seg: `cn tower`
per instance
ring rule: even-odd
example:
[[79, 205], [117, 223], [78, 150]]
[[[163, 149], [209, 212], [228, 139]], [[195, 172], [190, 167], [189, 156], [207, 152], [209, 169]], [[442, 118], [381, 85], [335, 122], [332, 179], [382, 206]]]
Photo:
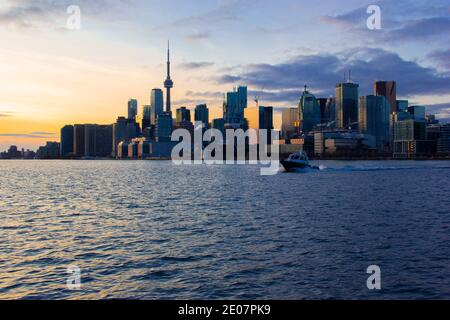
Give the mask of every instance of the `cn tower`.
[[164, 87], [166, 88], [166, 112], [170, 113], [171, 111], [171, 96], [170, 92], [172, 87], [173, 89], [173, 82], [170, 77], [170, 44], [168, 41], [167, 61], [167, 77], [164, 83]]

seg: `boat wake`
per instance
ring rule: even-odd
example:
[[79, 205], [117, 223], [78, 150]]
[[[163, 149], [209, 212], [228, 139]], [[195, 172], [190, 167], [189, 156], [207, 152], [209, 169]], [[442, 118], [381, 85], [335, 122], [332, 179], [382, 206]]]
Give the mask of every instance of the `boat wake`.
[[389, 171], [412, 170], [419, 170], [430, 169], [441, 170], [450, 169], [450, 166], [355, 166], [333, 167], [328, 167], [324, 165], [320, 165], [319, 168], [320, 171], [347, 172], [360, 172], [383, 171]]

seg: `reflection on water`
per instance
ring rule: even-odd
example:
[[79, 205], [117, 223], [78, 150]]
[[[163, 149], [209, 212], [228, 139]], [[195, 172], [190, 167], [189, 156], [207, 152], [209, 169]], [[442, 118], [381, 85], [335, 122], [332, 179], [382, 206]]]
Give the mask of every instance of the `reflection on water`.
[[[77, 298], [208, 299], [229, 298], [255, 299], [266, 298], [291, 299], [314, 298], [450, 298], [450, 206], [450, 162], [319, 162], [322, 170], [304, 174], [281, 173], [275, 176], [259, 176], [259, 168], [251, 166], [174, 166], [169, 162], [67, 161], [1, 161], [0, 166], [0, 298], [52, 299]], [[373, 264], [380, 265], [382, 272], [382, 292], [371, 292], [366, 289], [367, 267]], [[75, 264], [81, 268], [82, 290], [72, 292], [66, 288], [66, 268]]]

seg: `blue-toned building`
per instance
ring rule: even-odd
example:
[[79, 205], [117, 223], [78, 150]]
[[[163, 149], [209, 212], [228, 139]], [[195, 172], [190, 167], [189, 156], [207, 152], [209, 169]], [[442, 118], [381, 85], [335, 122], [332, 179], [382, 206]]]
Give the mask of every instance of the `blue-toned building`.
[[209, 111], [206, 104], [201, 104], [196, 106], [194, 114], [194, 118], [195, 122], [202, 122], [204, 127], [207, 127], [209, 124]]
[[225, 96], [225, 100], [223, 106], [223, 112], [225, 124], [226, 126], [237, 127], [242, 127], [244, 124], [244, 111], [247, 106], [247, 87], [243, 86], [239, 86], [238, 88], [231, 92], [227, 92]]
[[157, 88], [152, 90], [151, 95], [151, 124], [155, 126], [157, 116], [164, 113], [164, 111], [163, 91]]
[[130, 99], [128, 102], [128, 119], [131, 120], [136, 121], [136, 119], [138, 112], [138, 101], [135, 99]]
[[391, 139], [390, 121], [391, 109], [389, 101], [383, 96], [367, 95], [369, 96], [360, 97], [359, 110], [359, 131], [364, 134], [369, 134], [375, 137], [376, 141], [377, 151], [380, 153], [386, 153], [390, 151]]
[[298, 110], [299, 108], [299, 115], [300, 125], [301, 131], [306, 133], [313, 131], [315, 126], [321, 123], [321, 112], [320, 107], [317, 101], [316, 97], [306, 90], [306, 85], [300, 100]]
[[67, 157], [73, 154], [74, 150], [74, 126], [72, 125], [66, 125], [61, 129], [60, 150], [61, 157]]
[[181, 107], [176, 110], [176, 121], [177, 125], [181, 124], [183, 122], [191, 122], [191, 114], [190, 110], [185, 107]]
[[156, 120], [155, 129], [155, 137], [157, 142], [170, 142], [171, 140], [172, 131], [173, 127], [173, 123], [171, 113], [166, 112], [158, 116]]
[[351, 82], [346, 82], [337, 84], [336, 89], [336, 115], [337, 127], [340, 129], [346, 129], [357, 124], [358, 120], [358, 107], [359, 89], [359, 85]]

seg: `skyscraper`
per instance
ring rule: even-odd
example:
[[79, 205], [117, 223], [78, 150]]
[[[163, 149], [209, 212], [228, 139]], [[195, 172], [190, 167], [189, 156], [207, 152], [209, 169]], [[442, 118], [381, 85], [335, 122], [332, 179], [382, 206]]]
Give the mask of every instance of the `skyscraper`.
[[142, 130], [149, 128], [151, 125], [152, 107], [149, 105], [145, 105], [144, 107], [143, 105], [142, 118]]
[[201, 105], [197, 105], [195, 109], [194, 120], [197, 122], [202, 122], [204, 127], [207, 127], [209, 124], [209, 111], [206, 104], [199, 104]]
[[170, 113], [163, 113], [157, 117], [155, 127], [155, 131], [156, 141], [159, 142], [170, 142], [171, 140], [172, 128], [172, 117]]
[[95, 146], [95, 156], [100, 157], [107, 157], [111, 156], [113, 148], [113, 125], [96, 125]]
[[336, 117], [337, 125], [339, 129], [346, 129], [350, 126], [357, 123], [358, 119], [358, 107], [359, 85], [351, 82], [346, 82], [337, 84], [336, 89]]
[[378, 152], [382, 153], [390, 151], [391, 134], [390, 133], [390, 121], [391, 107], [385, 96], [380, 96], [368, 95], [370, 96], [360, 97], [359, 112], [359, 129], [361, 133], [369, 134], [375, 137]]
[[84, 156], [88, 157], [92, 157], [96, 156], [96, 125], [94, 124], [88, 124], [86, 125], [85, 126], [85, 147]]
[[190, 110], [185, 107], [181, 107], [176, 110], [176, 121], [177, 125], [179, 125], [183, 122], [191, 122], [191, 114]]
[[171, 80], [170, 73], [170, 47], [168, 42], [167, 61], [167, 77], [164, 83], [164, 87], [166, 88], [166, 111], [167, 113], [171, 113], [171, 88], [173, 88], [173, 81]]
[[128, 102], [128, 119], [136, 121], [136, 119], [138, 111], [138, 101], [135, 99], [130, 99]]
[[61, 138], [60, 149], [61, 147], [60, 153], [62, 157], [66, 157], [71, 154], [73, 153], [74, 139], [74, 127], [71, 125], [65, 125], [61, 130]]
[[409, 106], [407, 109], [407, 111], [415, 120], [420, 121], [425, 121], [426, 113], [426, 108], [423, 106]]
[[409, 105], [409, 101], [407, 100], [397, 100], [396, 103], [396, 112], [398, 113], [402, 112], [406, 112]]
[[299, 117], [298, 108], [287, 108], [282, 111], [282, 125], [281, 129], [282, 133], [282, 137], [288, 140], [291, 136], [299, 133]]
[[321, 111], [318, 103], [314, 95], [307, 91], [306, 85], [299, 103], [299, 107], [298, 108], [300, 124], [302, 132], [308, 133], [312, 131], [316, 125], [321, 123]]
[[397, 113], [398, 110], [397, 107], [396, 82], [394, 81], [377, 81], [374, 85], [374, 95], [379, 96], [384, 96], [390, 104], [392, 113]]
[[85, 125], [76, 124], [74, 127], [74, 141], [73, 145], [74, 149], [74, 155], [77, 157], [83, 157], [85, 153]]
[[129, 120], [123, 117], [119, 117], [116, 122], [113, 126], [113, 134], [112, 132], [113, 138], [113, 154], [117, 156], [117, 148], [119, 143], [123, 141], [126, 142], [130, 141], [132, 139], [137, 137], [139, 129], [137, 123]]
[[222, 134], [223, 135], [225, 135], [225, 122], [223, 118], [219, 118], [217, 119], [213, 119], [212, 124], [213, 129], [215, 129], [219, 130]]
[[152, 106], [151, 113], [151, 124], [155, 126], [157, 116], [163, 113], [164, 113], [164, 109], [163, 104], [164, 106], [163, 97], [163, 91], [160, 89], [156, 88], [152, 90], [151, 95], [151, 108]]
[[327, 100], [327, 102], [325, 110], [325, 123], [335, 123], [336, 121], [336, 101], [334, 97], [329, 97]]
[[321, 123], [328, 123], [329, 121], [329, 120], [326, 113], [327, 111], [327, 106], [328, 98], [317, 98], [317, 102], [319, 106], [320, 110]]
[[[255, 129], [258, 133], [260, 129], [264, 129], [268, 130], [268, 136], [267, 134], [268, 139], [267, 143], [270, 144], [271, 140], [271, 130], [274, 128], [273, 123], [273, 107], [268, 107], [261, 106], [257, 107], [251, 107], [245, 109], [245, 117], [248, 128], [245, 129]], [[251, 144], [255, 144], [259, 142], [259, 133], [256, 141], [249, 140]]]
[[223, 110], [224, 118], [226, 126], [238, 127], [242, 127], [244, 123], [244, 111], [247, 106], [247, 87], [243, 86], [240, 86], [236, 89], [235, 87], [234, 91], [226, 93], [224, 102], [223, 106]]

